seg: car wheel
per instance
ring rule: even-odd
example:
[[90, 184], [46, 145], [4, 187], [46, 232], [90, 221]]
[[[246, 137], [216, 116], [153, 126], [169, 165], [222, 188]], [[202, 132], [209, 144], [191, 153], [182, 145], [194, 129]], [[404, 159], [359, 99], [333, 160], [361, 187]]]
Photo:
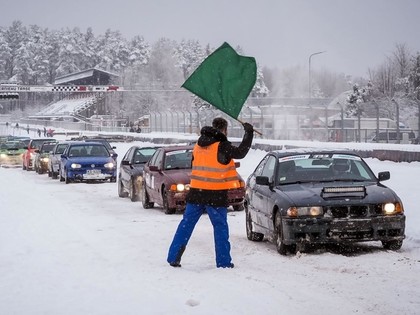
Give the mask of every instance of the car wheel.
[[265, 234], [254, 232], [252, 226], [252, 220], [249, 211], [246, 211], [246, 231], [248, 240], [254, 241], [257, 242], [261, 242], [263, 239]]
[[236, 205], [232, 206], [234, 211], [243, 211], [244, 209], [244, 208], [243, 204], [239, 205]]
[[154, 208], [154, 203], [149, 201], [149, 197], [146, 190], [146, 185], [143, 185], [142, 190], [142, 204], [144, 209]]
[[382, 241], [382, 244], [385, 249], [393, 250], [394, 251], [398, 250], [402, 247], [403, 241], [401, 240], [395, 240], [391, 241]]
[[52, 173], [49, 168], [47, 172], [48, 173], [48, 177], [52, 177]]
[[26, 167], [24, 163], [22, 165], [22, 170], [26, 170]]
[[53, 171], [52, 170], [51, 175], [52, 179], [57, 179], [58, 177], [58, 173]]
[[71, 183], [71, 180], [68, 176], [68, 174], [66, 174], [65, 181], [66, 185], [67, 184]]
[[162, 195], [163, 203], [163, 207], [165, 214], [173, 214], [177, 211], [176, 210], [175, 208], [169, 208], [169, 204], [166, 191], [164, 187], [162, 190], [163, 191]]
[[122, 198], [124, 198], [128, 196], [128, 193], [125, 191], [122, 183], [121, 180], [118, 180], [118, 196]]
[[293, 253], [297, 252], [296, 251], [296, 245], [288, 245], [284, 244], [283, 240], [283, 236], [281, 224], [281, 217], [279, 212], [277, 212], [275, 218], [275, 234], [276, 248], [279, 254], [283, 255], [287, 255], [288, 252]]
[[139, 200], [139, 198], [136, 191], [135, 179], [133, 178], [132, 177], [131, 182], [129, 196], [130, 196], [130, 200], [133, 202], [135, 202]]

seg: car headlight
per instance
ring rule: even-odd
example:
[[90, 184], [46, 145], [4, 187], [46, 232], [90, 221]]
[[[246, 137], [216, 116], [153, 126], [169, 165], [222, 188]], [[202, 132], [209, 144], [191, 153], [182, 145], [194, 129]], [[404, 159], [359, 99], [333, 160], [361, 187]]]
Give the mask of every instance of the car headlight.
[[323, 208], [319, 206], [309, 206], [307, 207], [292, 207], [288, 208], [287, 213], [287, 215], [290, 217], [307, 216], [319, 216], [323, 214]]
[[75, 169], [83, 167], [81, 165], [81, 164], [76, 163], [72, 163], [71, 166], [71, 168]]
[[1, 159], [2, 158], [6, 158], [7, 156], [7, 154], [0, 154]]
[[387, 215], [399, 213], [403, 213], [404, 211], [402, 204], [398, 202], [394, 203], [386, 203], [382, 205], [382, 210], [385, 215]]
[[189, 184], [174, 184], [172, 185], [171, 185], [170, 189], [171, 191], [182, 192], [186, 190], [189, 190], [190, 186]]
[[42, 160], [40, 161], [44, 162], [48, 162], [49, 160], [49, 158], [45, 157], [40, 159]]
[[103, 165], [105, 166], [103, 167], [111, 169], [114, 168], [114, 163], [110, 162]]

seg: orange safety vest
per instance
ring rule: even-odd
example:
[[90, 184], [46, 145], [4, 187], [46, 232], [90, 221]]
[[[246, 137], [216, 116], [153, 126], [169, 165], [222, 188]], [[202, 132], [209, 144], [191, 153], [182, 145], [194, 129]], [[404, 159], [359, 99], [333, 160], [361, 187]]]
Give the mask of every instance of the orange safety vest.
[[225, 190], [235, 188], [239, 188], [240, 184], [234, 161], [232, 160], [226, 165], [219, 163], [217, 157], [218, 149], [220, 142], [216, 142], [206, 147], [202, 147], [196, 144], [193, 150], [194, 159], [193, 160], [190, 187], [193, 188], [209, 190]]

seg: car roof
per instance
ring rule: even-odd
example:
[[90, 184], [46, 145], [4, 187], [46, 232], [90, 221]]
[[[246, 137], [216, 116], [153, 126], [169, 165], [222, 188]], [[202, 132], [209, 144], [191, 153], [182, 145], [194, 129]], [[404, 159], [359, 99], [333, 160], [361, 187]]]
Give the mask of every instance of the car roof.
[[74, 145], [80, 146], [81, 145], [91, 145], [106, 146], [102, 143], [98, 142], [90, 142], [88, 143], [84, 141], [69, 141], [69, 145], [73, 146]]
[[177, 146], [169, 146], [161, 147], [165, 153], [168, 152], [180, 150], [191, 150], [195, 147], [191, 145], [179, 145]]
[[297, 149], [277, 150], [275, 150], [268, 152], [280, 158], [283, 157], [298, 155], [303, 154], [344, 154], [348, 155], [361, 156], [356, 152], [351, 150], [339, 149], [340, 150], [335, 149], [331, 149], [327, 148], [323, 149], [311, 148], [301, 148]]

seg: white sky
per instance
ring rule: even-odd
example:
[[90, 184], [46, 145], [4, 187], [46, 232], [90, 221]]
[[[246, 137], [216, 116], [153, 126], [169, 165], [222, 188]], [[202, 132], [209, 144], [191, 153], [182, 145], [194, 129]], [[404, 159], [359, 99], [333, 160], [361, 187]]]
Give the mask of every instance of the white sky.
[[[184, 255], [181, 268], [172, 268], [166, 262], [167, 250], [182, 214], [165, 215], [161, 207], [145, 210], [140, 203], [117, 197], [117, 183], [76, 183], [67, 185], [47, 176], [15, 169], [0, 168], [0, 314], [89, 314], [93, 315], [116, 314], [224, 314], [268, 314], [308, 315], [365, 314], [392, 314], [407, 315], [418, 314], [420, 307], [420, 248], [420, 214], [418, 210], [418, 179], [420, 175], [420, 162], [398, 163], [365, 159], [375, 173], [387, 170], [391, 171], [391, 179], [383, 183], [396, 191], [403, 201], [407, 218], [405, 239], [402, 249], [396, 252], [383, 250], [379, 242], [365, 243], [355, 254], [347, 256], [325, 251], [285, 256], [278, 255], [274, 244], [266, 242], [254, 243], [246, 239], [244, 212], [228, 212], [234, 269], [222, 270], [215, 267], [212, 228], [208, 217], [204, 215], [198, 223]], [[237, 171], [246, 179], [266, 152], [251, 149]], [[151, 143], [113, 143], [120, 158], [134, 144], [147, 145]], [[358, 143], [356, 147], [371, 148], [369, 144]], [[150, 136], [162, 137], [161, 132]], [[183, 136], [164, 134], [168, 137]]]
[[24, 0], [0, 0], [1, 13], [0, 26], [9, 26], [13, 20], [20, 20], [26, 25], [35, 24], [53, 29], [79, 27], [84, 32], [90, 25], [96, 34], [101, 34], [107, 29], [118, 30], [129, 39], [135, 35], [142, 35], [148, 42], [152, 43], [162, 36], [179, 41], [183, 39], [197, 39], [204, 45], [208, 43], [215, 48], [226, 41], [234, 47], [241, 45], [246, 55], [254, 56], [261, 65], [283, 68], [298, 65], [307, 67], [309, 57], [313, 52], [326, 51], [326, 53], [312, 58], [311, 67], [315, 69], [324, 67], [330, 70], [358, 76], [366, 76], [367, 69], [375, 67], [391, 55], [396, 43], [405, 43], [412, 52], [420, 51], [420, 41], [418, 40], [420, 0], [355, 0], [351, 1], [331, 0], [214, 0], [210, 1], [190, 0], [148, 0], [122, 0], [118, 1], [102, 0], [75, 0], [71, 1], [41, 0], [36, 1]]

